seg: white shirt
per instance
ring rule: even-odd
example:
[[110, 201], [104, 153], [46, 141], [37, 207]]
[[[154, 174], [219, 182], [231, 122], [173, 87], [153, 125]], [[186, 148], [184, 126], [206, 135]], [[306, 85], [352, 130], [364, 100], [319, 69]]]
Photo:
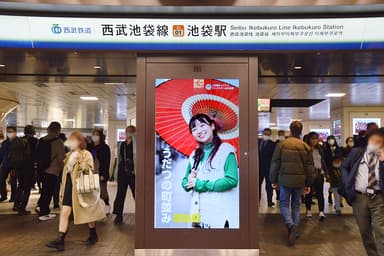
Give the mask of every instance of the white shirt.
[[[355, 186], [355, 190], [362, 193], [366, 193], [367, 187], [368, 187], [369, 171], [368, 165], [369, 157], [367, 151], [364, 155], [363, 159], [361, 160], [360, 165], [357, 172]], [[379, 164], [379, 160], [377, 156], [375, 155], [376, 166], [375, 171], [376, 176], [377, 184], [374, 188], [376, 190], [380, 190], [379, 181], [380, 183]]]
[[318, 149], [314, 149], [313, 151], [313, 155], [314, 165], [316, 169], [322, 169], [322, 161], [320, 153]]

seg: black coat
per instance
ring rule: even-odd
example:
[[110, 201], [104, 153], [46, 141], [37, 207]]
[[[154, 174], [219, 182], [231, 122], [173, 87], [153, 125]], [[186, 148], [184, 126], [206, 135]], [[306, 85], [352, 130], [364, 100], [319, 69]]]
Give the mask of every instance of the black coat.
[[272, 159], [276, 144], [272, 141], [270, 140], [263, 142], [265, 143], [262, 149], [261, 147], [261, 143], [264, 141], [261, 139], [259, 139], [259, 173], [269, 173], [269, 172], [271, 165]]

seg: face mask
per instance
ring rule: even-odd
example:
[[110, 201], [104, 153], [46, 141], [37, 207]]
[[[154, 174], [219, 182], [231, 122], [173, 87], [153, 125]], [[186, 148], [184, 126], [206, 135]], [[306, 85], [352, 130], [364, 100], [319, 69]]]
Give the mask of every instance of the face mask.
[[94, 135], [92, 137], [92, 141], [95, 142], [95, 143], [100, 141], [100, 136]]
[[77, 150], [79, 148], [79, 144], [81, 144], [77, 141], [73, 140], [74, 141], [68, 141], [68, 144], [67, 144], [71, 151]]
[[377, 152], [380, 148], [380, 146], [373, 144], [368, 144], [367, 149], [367, 151], [373, 153], [373, 152]]
[[352, 148], [353, 146], [354, 148], [354, 142], [352, 140], [350, 143], [349, 141], [347, 145]]
[[281, 141], [285, 140], [285, 136], [278, 136], [279, 141]]
[[335, 145], [335, 140], [333, 139], [329, 139], [328, 142], [328, 144], [332, 146]]
[[8, 132], [10, 133], [7, 133], [7, 137], [10, 139], [14, 139], [16, 136], [16, 134], [12, 132]]
[[270, 136], [264, 135], [263, 136], [263, 140], [266, 141], [270, 140], [272, 138]]

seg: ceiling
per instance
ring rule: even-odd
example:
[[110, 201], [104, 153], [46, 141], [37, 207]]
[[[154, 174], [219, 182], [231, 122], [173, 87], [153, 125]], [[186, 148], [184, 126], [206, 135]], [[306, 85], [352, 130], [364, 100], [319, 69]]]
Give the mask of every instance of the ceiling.
[[[126, 120], [129, 110], [135, 109], [136, 101], [136, 59], [135, 54], [128, 52], [86, 52], [42, 50], [37, 51], [9, 50], [0, 50], [0, 95], [20, 103], [16, 114], [18, 124], [23, 125], [33, 120], [37, 123], [58, 118], [64, 121], [66, 126], [73, 126], [73, 119], [76, 127], [85, 128], [104, 123], [108, 120]], [[381, 106], [384, 101], [384, 51], [360, 52], [333, 52], [276, 54], [270, 53], [259, 54], [259, 97], [275, 99], [309, 99], [322, 101], [310, 107], [287, 107], [281, 104], [270, 113], [260, 113], [260, 127], [274, 126], [285, 129], [291, 119], [314, 120], [329, 120], [331, 111], [344, 106]], [[346, 93], [344, 98], [326, 98], [327, 93]], [[100, 100], [90, 102], [81, 100], [80, 96], [95, 96]]]
[[342, 5], [365, 4], [379, 4], [383, 2], [379, 0], [218, 0], [206, 0], [204, 1], [188, 0], [181, 1], [177, 0], [140, 0], [142, 1], [134, 0], [8, 0], [8, 2], [40, 3], [59, 4], [76, 4], [99, 5], [131, 5], [135, 6], [140, 5], [140, 6], [157, 5], [168, 5], [177, 6], [184, 5], [182, 6], [195, 5], [225, 5], [248, 6], [284, 6], [307, 5]]

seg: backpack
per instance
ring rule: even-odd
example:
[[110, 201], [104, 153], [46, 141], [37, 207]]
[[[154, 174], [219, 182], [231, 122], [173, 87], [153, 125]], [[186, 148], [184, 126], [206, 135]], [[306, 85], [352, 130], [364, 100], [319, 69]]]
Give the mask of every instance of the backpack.
[[24, 137], [22, 138], [16, 138], [11, 142], [9, 150], [8, 159], [9, 165], [11, 169], [18, 170], [22, 170], [26, 165], [28, 163], [31, 161], [31, 152], [29, 143], [28, 138]]
[[43, 138], [40, 139], [38, 143], [36, 152], [35, 157], [35, 167], [39, 173], [43, 172], [49, 168], [51, 162], [52, 148], [52, 142], [58, 139], [60, 139], [56, 137], [51, 139], [47, 140]]

